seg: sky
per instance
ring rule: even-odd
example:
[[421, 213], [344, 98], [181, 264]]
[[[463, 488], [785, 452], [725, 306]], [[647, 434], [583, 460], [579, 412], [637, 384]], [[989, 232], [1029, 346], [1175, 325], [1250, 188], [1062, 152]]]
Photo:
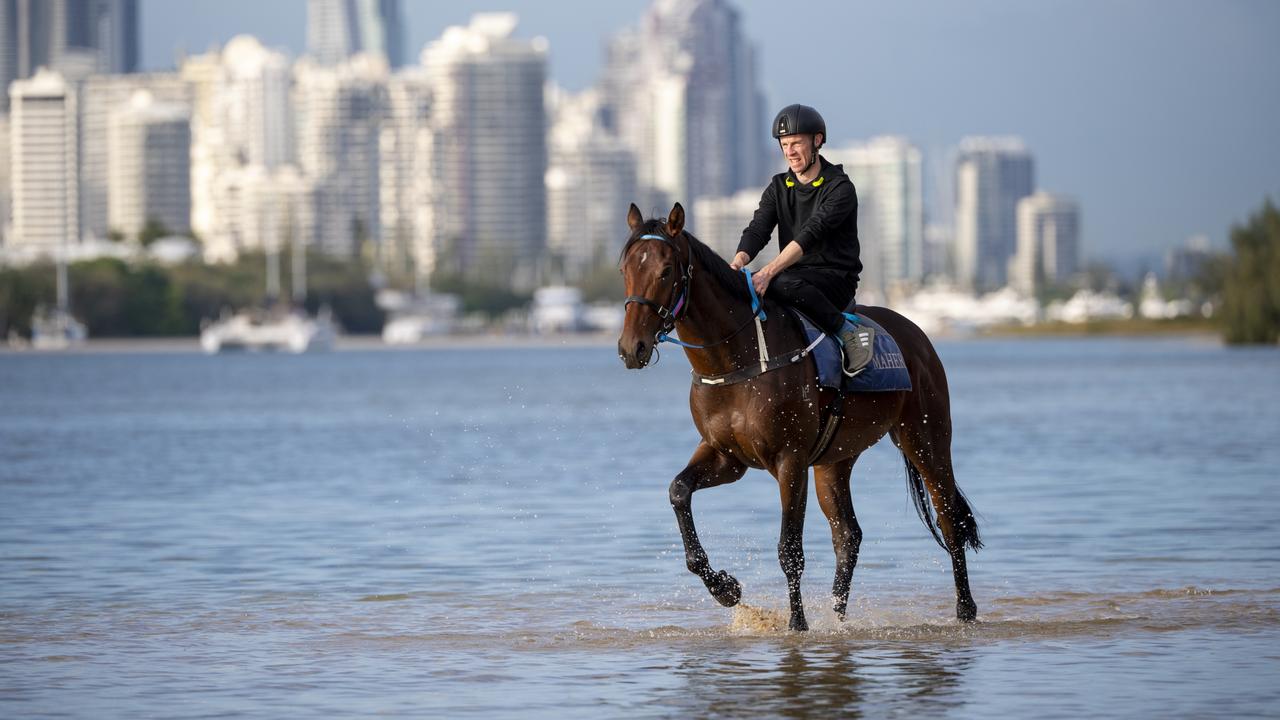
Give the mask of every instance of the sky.
[[[1227, 248], [1230, 225], [1244, 222], [1268, 196], [1280, 203], [1280, 3], [1269, 0], [964, 0], [900, 0], [891, 3], [821, 0], [786, 6], [754, 0], [736, 0], [746, 37], [756, 46], [758, 70], [770, 120], [777, 108], [796, 101], [814, 106], [825, 116], [833, 144], [843, 144], [882, 134], [902, 134], [923, 150], [926, 167], [926, 203], [935, 219], [945, 220], [954, 148], [967, 135], [1019, 135], [1034, 155], [1037, 188], [1076, 197], [1081, 207], [1085, 256], [1131, 265], [1157, 264], [1164, 251], [1202, 233], [1218, 248]], [[598, 78], [608, 37], [638, 22], [650, 3], [644, 0], [454, 0], [450, 2], [403, 0], [409, 61], [416, 62], [421, 49], [450, 25], [465, 24], [475, 11], [514, 11], [521, 17], [517, 36], [550, 40], [550, 78], [569, 90], [586, 89]], [[297, 56], [305, 50], [306, 0], [142, 0], [142, 69], [169, 70], [181, 52], [201, 52], [244, 32]]]

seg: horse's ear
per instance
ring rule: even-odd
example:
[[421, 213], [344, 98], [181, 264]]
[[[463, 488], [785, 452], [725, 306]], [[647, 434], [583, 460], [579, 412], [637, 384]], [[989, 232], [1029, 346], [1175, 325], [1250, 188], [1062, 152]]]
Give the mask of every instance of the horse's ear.
[[685, 212], [681, 204], [678, 201], [673, 207], [669, 215], [667, 223], [667, 231], [670, 237], [676, 237], [680, 235], [683, 230], [685, 221]]
[[627, 221], [629, 228], [633, 231], [637, 230], [643, 223], [643, 217], [641, 212], [637, 206], [632, 202], [627, 217]]

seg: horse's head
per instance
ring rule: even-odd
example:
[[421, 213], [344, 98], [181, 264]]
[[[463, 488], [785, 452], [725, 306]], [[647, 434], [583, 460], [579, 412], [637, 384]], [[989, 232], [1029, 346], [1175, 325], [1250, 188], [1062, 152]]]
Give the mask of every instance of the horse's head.
[[644, 368], [650, 360], [660, 334], [670, 332], [687, 299], [690, 269], [687, 246], [682, 250], [676, 246], [683, 233], [685, 214], [681, 205], [676, 202], [666, 221], [652, 220], [646, 221], [637, 207], [632, 203], [627, 219], [632, 234], [622, 252], [620, 268], [624, 281], [626, 294], [624, 322], [618, 345], [619, 356], [629, 369]]

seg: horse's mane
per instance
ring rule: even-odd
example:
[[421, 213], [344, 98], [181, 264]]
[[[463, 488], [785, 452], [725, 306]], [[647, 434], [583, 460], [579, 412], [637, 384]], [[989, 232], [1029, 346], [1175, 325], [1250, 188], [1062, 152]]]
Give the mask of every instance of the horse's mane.
[[[724, 289], [733, 294], [745, 293], [746, 289], [744, 273], [731, 268], [728, 262], [714, 250], [699, 240], [691, 233], [686, 230], [682, 233], [687, 240], [691, 256], [691, 261], [698, 264], [703, 276], [709, 275]], [[626, 256], [632, 245], [648, 234], [666, 235], [665, 220], [649, 219], [633, 232], [621, 251], [619, 261]]]

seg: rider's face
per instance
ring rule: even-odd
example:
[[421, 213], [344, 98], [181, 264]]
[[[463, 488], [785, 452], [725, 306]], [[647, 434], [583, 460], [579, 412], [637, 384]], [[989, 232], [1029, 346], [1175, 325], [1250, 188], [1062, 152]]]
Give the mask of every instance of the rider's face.
[[815, 135], [794, 135], [782, 137], [780, 141], [782, 152], [792, 172], [799, 173], [809, 166], [815, 154]]

